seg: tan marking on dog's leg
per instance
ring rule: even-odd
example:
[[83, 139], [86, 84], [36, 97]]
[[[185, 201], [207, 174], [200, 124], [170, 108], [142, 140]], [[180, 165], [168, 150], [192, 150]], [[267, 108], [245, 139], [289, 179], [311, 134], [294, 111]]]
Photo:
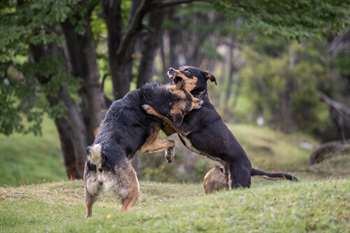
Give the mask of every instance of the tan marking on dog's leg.
[[142, 105], [143, 109], [149, 114], [155, 116], [159, 118], [164, 122], [171, 128], [176, 132], [181, 134], [185, 134], [182, 132], [177, 128], [171, 120], [157, 112], [152, 106], [145, 104], [146, 105]]
[[142, 153], [154, 153], [168, 150], [168, 149], [173, 147], [175, 146], [175, 142], [172, 140], [165, 139], [161, 139], [157, 138], [152, 144], [143, 145], [140, 151]]
[[127, 211], [134, 206], [138, 199], [140, 194], [140, 189], [138, 179], [135, 171], [133, 167], [130, 165], [128, 169], [127, 180], [128, 178], [128, 192], [127, 197], [122, 200], [122, 211]]
[[91, 217], [92, 213], [92, 207], [94, 203], [96, 200], [96, 196], [94, 196], [90, 194], [86, 191], [85, 192], [85, 196], [86, 212], [86, 218]]
[[146, 140], [146, 141], [142, 146], [140, 150], [143, 154], [147, 149], [147, 148], [151, 147], [151, 146], [157, 139], [158, 138], [160, 129], [159, 126], [155, 126], [151, 128], [151, 132], [149, 136]]

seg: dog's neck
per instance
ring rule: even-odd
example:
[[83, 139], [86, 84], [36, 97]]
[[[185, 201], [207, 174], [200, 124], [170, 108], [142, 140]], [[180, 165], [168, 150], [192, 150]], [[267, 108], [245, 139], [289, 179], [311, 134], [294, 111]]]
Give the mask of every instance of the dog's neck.
[[203, 90], [201, 91], [196, 92], [190, 94], [194, 95], [193, 96], [202, 100], [205, 102], [209, 102], [208, 94], [207, 90]]

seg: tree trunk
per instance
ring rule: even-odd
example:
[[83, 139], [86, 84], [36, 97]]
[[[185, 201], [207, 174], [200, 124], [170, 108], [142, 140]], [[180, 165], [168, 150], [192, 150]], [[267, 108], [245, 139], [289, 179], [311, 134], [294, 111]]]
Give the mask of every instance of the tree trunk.
[[122, 97], [129, 91], [132, 73], [131, 72], [133, 61], [132, 56], [137, 36], [142, 26], [141, 23], [146, 13], [146, 9], [150, 1], [142, 0], [134, 0], [132, 6], [129, 21], [128, 28], [123, 37], [122, 36], [122, 26], [121, 3], [120, 1], [104, 0], [103, 3], [104, 16], [106, 21], [108, 32], [108, 43], [109, 65], [111, 71], [113, 88], [113, 94], [115, 99], [118, 99]]
[[63, 118], [56, 118], [55, 120], [55, 124], [58, 132], [61, 146], [61, 152], [62, 150], [64, 164], [66, 171], [67, 176], [69, 180], [77, 179], [81, 178], [81, 175], [76, 166], [76, 160], [74, 155], [72, 155], [72, 152], [74, 152], [74, 147], [73, 142], [70, 136], [70, 128], [67, 120]]
[[86, 25], [84, 34], [79, 34], [71, 23], [67, 21], [62, 24], [62, 28], [64, 33], [67, 50], [67, 54], [69, 65], [72, 69], [71, 71], [74, 76], [79, 77], [82, 81], [82, 85], [79, 93], [82, 99], [82, 104], [81, 108], [83, 115], [84, 122], [87, 127], [87, 143], [91, 144], [94, 139], [96, 129], [97, 129], [102, 118], [103, 109], [105, 109], [103, 92], [100, 87], [99, 76], [95, 46], [89, 22], [86, 19]]
[[234, 45], [232, 41], [229, 45], [229, 54], [228, 63], [229, 67], [227, 79], [227, 84], [225, 94], [225, 102], [227, 103], [229, 100], [232, 94], [234, 76], [237, 70], [235, 66], [233, 58], [234, 54]]
[[[86, 129], [78, 107], [69, 95], [64, 83], [61, 83], [58, 93], [47, 93], [46, 97], [50, 106], [56, 106], [60, 103], [63, 103], [66, 111], [64, 116], [57, 116], [55, 119], [55, 123], [59, 134], [64, 161], [68, 178], [71, 179], [77, 179], [82, 178], [85, 160], [86, 136]], [[57, 46], [41, 46], [38, 45], [29, 47], [32, 61], [38, 63], [43, 59], [61, 57], [63, 54]], [[51, 77], [44, 76], [39, 73], [37, 75], [39, 83], [44, 86], [50, 81]]]
[[149, 17], [149, 27], [151, 28], [151, 32], [146, 36], [143, 43], [142, 56], [139, 67], [138, 72], [137, 87], [140, 87], [151, 79], [153, 72], [153, 68], [154, 60], [159, 43], [160, 32], [164, 16], [163, 12], [159, 11], [152, 11]]
[[122, 38], [122, 26], [121, 1], [119, 0], [105, 0], [102, 2], [103, 8], [104, 16], [107, 27], [107, 33], [108, 31], [107, 37], [108, 55], [109, 67], [111, 74], [112, 78], [113, 92], [114, 98], [117, 99], [121, 98], [124, 94], [128, 92], [129, 88], [129, 80], [127, 76], [124, 76], [121, 70], [120, 63], [117, 52]]

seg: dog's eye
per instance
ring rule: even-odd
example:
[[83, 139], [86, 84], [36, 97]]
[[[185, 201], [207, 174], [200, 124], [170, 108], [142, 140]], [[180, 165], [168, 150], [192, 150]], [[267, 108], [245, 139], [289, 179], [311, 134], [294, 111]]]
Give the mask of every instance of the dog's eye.
[[184, 70], [183, 73], [187, 76], [191, 76], [191, 72], [187, 70]]

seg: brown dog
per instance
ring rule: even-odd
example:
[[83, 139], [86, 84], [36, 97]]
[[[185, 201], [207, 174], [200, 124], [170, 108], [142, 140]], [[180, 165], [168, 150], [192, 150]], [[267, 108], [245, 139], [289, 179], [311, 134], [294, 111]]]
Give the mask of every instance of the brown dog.
[[228, 180], [228, 176], [229, 175], [225, 174], [224, 169], [223, 167], [217, 165], [209, 170], [204, 177], [203, 181], [203, 185], [204, 191], [206, 194], [212, 193], [221, 190], [225, 190], [229, 188]]

